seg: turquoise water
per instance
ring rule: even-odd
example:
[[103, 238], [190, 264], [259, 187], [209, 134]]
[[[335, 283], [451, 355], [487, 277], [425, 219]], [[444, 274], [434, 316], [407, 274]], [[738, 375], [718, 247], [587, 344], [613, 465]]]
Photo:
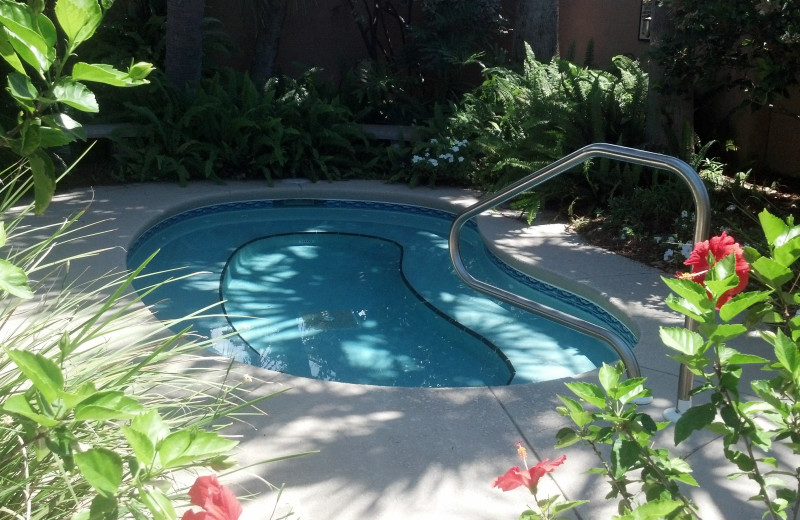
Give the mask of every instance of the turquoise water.
[[[197, 273], [163, 286], [144, 297], [161, 319], [174, 319], [211, 305], [211, 315], [193, 320], [197, 333], [214, 339], [215, 350], [243, 362], [299, 376], [337, 381], [388, 386], [444, 387], [519, 384], [554, 379], [591, 370], [603, 362], [613, 362], [618, 358], [605, 343], [467, 289], [453, 273], [447, 242], [452, 214], [406, 205], [351, 201], [291, 200], [223, 204], [196, 209], [170, 218], [144, 233], [130, 249], [128, 267], [136, 267], [156, 250], [161, 250], [145, 271], [151, 273], [184, 268], [169, 275]], [[465, 227], [461, 247], [466, 266], [475, 276], [535, 300], [615, 330], [635, 344], [633, 335], [608, 313], [584, 299], [521, 274], [496, 259], [485, 249], [475, 228]]]

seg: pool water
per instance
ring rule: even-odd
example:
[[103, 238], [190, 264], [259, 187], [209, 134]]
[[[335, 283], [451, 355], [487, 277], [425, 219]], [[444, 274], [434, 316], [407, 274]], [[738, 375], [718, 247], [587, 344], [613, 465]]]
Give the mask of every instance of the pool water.
[[[587, 371], [618, 358], [611, 348], [600, 341], [470, 290], [459, 281], [450, 263], [447, 239], [453, 215], [439, 210], [396, 204], [355, 201], [290, 199], [281, 201], [250, 201], [207, 206], [174, 216], [146, 231], [130, 249], [128, 267], [136, 267], [155, 251], [160, 250], [146, 270], [159, 280], [188, 271], [160, 273], [182, 267], [196, 274], [165, 285], [143, 297], [161, 319], [177, 319], [207, 306], [212, 309], [193, 322], [196, 332], [213, 339], [214, 350], [243, 362], [303, 377], [345, 382], [389, 386], [442, 387], [520, 384], [554, 379]], [[615, 330], [634, 345], [636, 339], [617, 319], [587, 300], [519, 273], [501, 262], [485, 248], [474, 225], [464, 228], [461, 247], [466, 266], [476, 277], [558, 309]], [[139, 284], [152, 284], [152, 276]]]

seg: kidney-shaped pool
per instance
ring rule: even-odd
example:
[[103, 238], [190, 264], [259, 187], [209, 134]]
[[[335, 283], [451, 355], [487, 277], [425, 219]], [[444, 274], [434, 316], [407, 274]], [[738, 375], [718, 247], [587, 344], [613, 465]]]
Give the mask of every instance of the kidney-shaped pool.
[[[210, 308], [192, 321], [196, 332], [213, 339], [213, 349], [238, 361], [298, 376], [336, 381], [387, 386], [444, 387], [519, 384], [555, 379], [588, 371], [619, 358], [606, 343], [470, 290], [457, 278], [450, 261], [447, 238], [454, 215], [440, 210], [401, 204], [349, 200], [287, 199], [224, 203], [194, 209], [166, 219], [143, 233], [128, 251], [128, 267], [136, 268], [156, 251], [160, 251], [144, 270], [153, 275], [138, 282], [141, 287], [180, 273], [194, 273], [143, 295], [161, 320], [179, 319], [203, 308]], [[461, 247], [466, 267], [478, 278], [610, 329], [634, 345], [637, 339], [619, 320], [589, 300], [525, 275], [502, 262], [485, 247], [475, 225], [464, 228]]]

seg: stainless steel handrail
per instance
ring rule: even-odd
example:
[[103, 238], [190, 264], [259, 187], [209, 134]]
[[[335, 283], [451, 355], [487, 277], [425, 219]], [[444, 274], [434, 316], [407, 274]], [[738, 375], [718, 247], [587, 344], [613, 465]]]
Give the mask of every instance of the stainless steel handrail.
[[[674, 157], [612, 144], [596, 143], [580, 149], [527, 176], [469, 207], [458, 214], [451, 227], [449, 238], [450, 254], [456, 273], [468, 286], [506, 302], [544, 316], [606, 342], [612, 346], [625, 365], [628, 377], [639, 377], [640, 368], [631, 348], [616, 334], [592, 323], [554, 309], [474, 278], [465, 268], [460, 251], [460, 233], [464, 224], [482, 212], [495, 207], [532, 188], [593, 158], [604, 158], [661, 169], [675, 173], [685, 181], [692, 193], [695, 202], [696, 218], [694, 242], [700, 242], [706, 239], [710, 230], [710, 203], [708, 193], [700, 177], [694, 169], [685, 162]], [[677, 413], [683, 412], [682, 406], [691, 405], [689, 393], [693, 384], [693, 374], [682, 364], [679, 376]], [[687, 317], [684, 325], [696, 331], [696, 324]]]

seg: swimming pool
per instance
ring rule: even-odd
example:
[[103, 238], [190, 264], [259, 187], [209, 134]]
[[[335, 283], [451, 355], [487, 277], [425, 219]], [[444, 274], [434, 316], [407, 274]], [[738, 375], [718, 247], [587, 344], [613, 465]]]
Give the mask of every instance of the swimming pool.
[[[195, 330], [214, 339], [214, 350], [242, 362], [303, 377], [374, 385], [440, 387], [518, 384], [554, 379], [592, 370], [604, 362], [614, 362], [618, 356], [602, 342], [467, 289], [457, 278], [450, 263], [447, 238], [454, 215], [440, 210], [395, 203], [324, 199], [286, 199], [247, 201], [204, 206], [168, 218], [143, 233], [129, 250], [128, 265], [135, 268], [155, 250], [161, 250], [146, 270], [152, 273], [183, 267], [198, 274], [166, 285], [143, 297], [161, 319], [176, 319], [205, 306], [216, 306], [217, 312], [194, 320]], [[464, 229], [461, 252], [471, 271], [499, 286], [613, 330], [633, 345], [637, 338], [612, 315], [586, 299], [534, 279], [507, 266], [486, 249], [474, 224]]]

